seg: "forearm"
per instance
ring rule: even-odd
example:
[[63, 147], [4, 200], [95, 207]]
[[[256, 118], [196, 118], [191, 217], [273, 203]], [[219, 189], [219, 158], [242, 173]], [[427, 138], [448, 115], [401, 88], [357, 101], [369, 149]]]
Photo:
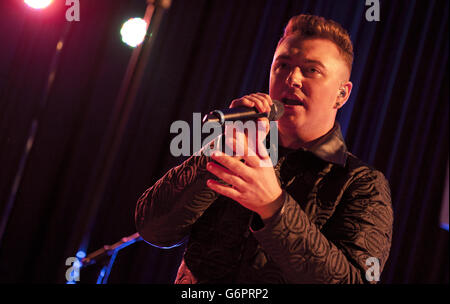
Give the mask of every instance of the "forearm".
[[167, 247], [179, 244], [189, 232], [191, 225], [197, 220], [216, 198], [218, 195], [206, 186], [206, 180], [213, 177], [205, 169], [208, 158], [204, 155], [199, 156], [193, 156], [178, 166], [169, 171], [140, 197], [137, 203], [135, 214], [135, 218], [136, 226], [139, 232], [144, 239], [154, 245], [162, 247]]
[[[365, 280], [366, 262], [369, 257], [376, 257], [380, 262], [379, 270], [381, 271], [388, 255], [390, 246], [389, 224], [384, 226], [377, 222], [368, 222], [366, 216], [372, 212], [369, 208], [358, 214], [354, 213], [350, 216], [339, 214], [333, 220], [326, 235], [313, 223], [299, 205], [290, 195], [286, 195], [283, 206], [273, 217], [266, 221], [263, 228], [252, 233], [265, 250], [279, 266], [288, 280], [293, 283], [369, 283]], [[385, 206], [384, 211], [390, 217], [389, 205], [380, 204], [374, 201], [378, 211], [380, 206]], [[380, 244], [378, 248], [369, 247], [371, 243]], [[353, 230], [348, 227], [346, 223], [352, 223]], [[359, 202], [352, 202], [356, 207]]]
[[286, 194], [284, 204], [280, 211], [272, 218], [265, 222], [265, 226], [260, 230], [252, 232], [256, 238], [267, 253], [271, 256], [281, 269], [290, 282], [295, 283], [362, 283], [360, 271], [348, 261], [344, 254], [331, 242], [327, 239], [311, 221], [295, 200], [288, 194]]

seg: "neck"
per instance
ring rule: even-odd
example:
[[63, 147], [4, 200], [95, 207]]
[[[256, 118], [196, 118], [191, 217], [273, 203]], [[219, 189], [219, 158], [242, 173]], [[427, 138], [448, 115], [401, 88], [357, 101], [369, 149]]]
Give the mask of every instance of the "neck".
[[292, 149], [296, 150], [300, 148], [303, 148], [307, 149], [313, 146], [320, 138], [326, 134], [333, 128], [334, 124], [327, 130], [313, 134], [309, 133], [307, 134], [303, 134], [300, 132], [286, 132], [281, 128], [279, 128], [279, 139], [280, 145], [286, 148]]

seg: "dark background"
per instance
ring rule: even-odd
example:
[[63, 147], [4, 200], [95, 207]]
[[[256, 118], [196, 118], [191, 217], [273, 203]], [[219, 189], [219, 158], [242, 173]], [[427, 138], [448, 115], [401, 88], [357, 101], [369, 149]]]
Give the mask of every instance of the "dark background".
[[[119, 112], [118, 95], [133, 49], [121, 43], [119, 31], [123, 22], [129, 18], [144, 15], [145, 1], [80, 0], [81, 13], [79, 22], [66, 22], [64, 0], [55, 0], [51, 7], [41, 11], [30, 10], [22, 1], [0, 1], [0, 210], [3, 220], [8, 219], [0, 245], [0, 283], [65, 283], [66, 258], [75, 255], [83, 242], [88, 253], [134, 233], [134, 209], [138, 197], [170, 168], [182, 160], [170, 155], [169, 144], [174, 135], [169, 132], [170, 124], [176, 120], [192, 121], [192, 113], [227, 107], [231, 100], [252, 92], [268, 92], [269, 69], [276, 44], [291, 16], [301, 13], [316, 14], [339, 21], [349, 32], [355, 47], [355, 59], [352, 77], [354, 88], [350, 99], [338, 115], [349, 150], [384, 173], [391, 184], [395, 221], [391, 254], [382, 276], [382, 283], [449, 283], [448, 232], [440, 227], [441, 206], [448, 167], [448, 1], [381, 1], [380, 22], [367, 22], [365, 0], [314, 1], [246, 0], [174, 0], [155, 35], [153, 48], [123, 133], [112, 133], [119, 144], [118, 150], [108, 149], [108, 127], [117, 123], [114, 113]], [[120, 251], [111, 273], [110, 283], [172, 283], [184, 247], [164, 250], [139, 242]], [[33, 119], [39, 122], [35, 139], [24, 169], [9, 218], [5, 212]], [[81, 272], [81, 283], [94, 283], [99, 267], [92, 266]], [[64, 44], [59, 56], [55, 56], [57, 42], [64, 35]], [[54, 82], [46, 87], [51, 68], [55, 67]], [[111, 170], [105, 174], [103, 162], [111, 159]], [[99, 176], [106, 183], [99, 187]]]

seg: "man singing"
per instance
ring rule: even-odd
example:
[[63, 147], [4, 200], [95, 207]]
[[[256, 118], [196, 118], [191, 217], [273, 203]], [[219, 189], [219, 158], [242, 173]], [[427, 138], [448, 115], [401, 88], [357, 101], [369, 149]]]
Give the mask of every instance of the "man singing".
[[311, 15], [299, 15], [291, 18], [275, 51], [271, 68], [269, 94], [255, 93], [232, 101], [230, 107], [256, 107], [259, 112], [268, 112], [274, 100], [282, 101], [286, 110], [278, 122], [279, 138], [278, 162], [273, 166], [261, 166], [261, 161], [269, 157], [260, 142], [249, 144], [253, 140], [244, 133], [236, 134], [231, 146], [244, 142], [247, 153], [240, 157], [217, 152], [210, 156], [203, 155], [193, 156], [180, 165], [172, 169], [142, 195], [137, 204], [135, 218], [138, 231], [146, 241], [158, 247], [167, 248], [187, 242], [185, 253], [175, 283], [376, 283], [388, 257], [391, 244], [393, 217], [389, 185], [382, 173], [364, 163], [347, 150], [338, 124], [335, 120], [337, 112], [349, 98], [352, 88], [350, 77], [353, 59], [353, 47], [348, 33], [334, 21]]

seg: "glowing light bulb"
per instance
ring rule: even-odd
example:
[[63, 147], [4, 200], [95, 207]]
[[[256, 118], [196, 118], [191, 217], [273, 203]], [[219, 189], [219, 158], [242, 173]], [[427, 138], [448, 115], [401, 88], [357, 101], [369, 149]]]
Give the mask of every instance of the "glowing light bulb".
[[45, 8], [51, 4], [53, 0], [24, 0], [25, 3], [32, 8], [37, 9], [41, 9]]
[[131, 18], [124, 23], [120, 31], [122, 37], [122, 41], [132, 47], [135, 47], [143, 42], [147, 29], [147, 23], [141, 18]]
[[80, 259], [82, 259], [86, 257], [86, 253], [83, 251], [79, 251], [76, 253], [76, 257]]

